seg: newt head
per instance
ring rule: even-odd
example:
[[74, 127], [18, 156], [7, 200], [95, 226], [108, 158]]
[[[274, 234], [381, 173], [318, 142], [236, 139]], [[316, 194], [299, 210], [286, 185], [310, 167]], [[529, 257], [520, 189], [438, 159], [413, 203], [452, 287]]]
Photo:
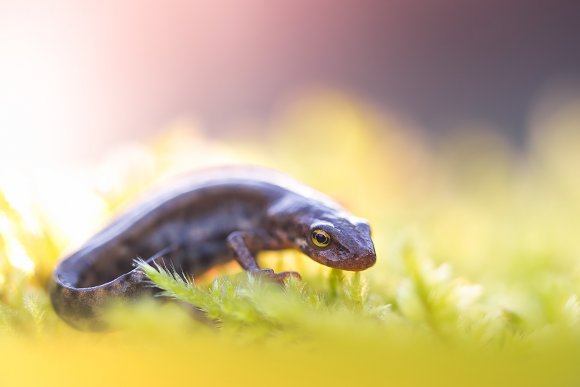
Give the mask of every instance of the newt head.
[[303, 225], [301, 235], [295, 239], [295, 243], [300, 250], [314, 260], [329, 267], [352, 271], [361, 271], [373, 266], [376, 261], [376, 255], [374, 245], [371, 238], [370, 224], [362, 219], [349, 216], [330, 214], [321, 215], [307, 225]]

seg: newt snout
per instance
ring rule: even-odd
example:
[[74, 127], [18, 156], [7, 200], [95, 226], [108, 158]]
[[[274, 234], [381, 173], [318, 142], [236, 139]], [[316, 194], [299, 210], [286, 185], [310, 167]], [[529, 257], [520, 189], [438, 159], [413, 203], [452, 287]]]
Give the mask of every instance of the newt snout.
[[366, 250], [363, 254], [359, 255], [352, 259], [346, 260], [344, 262], [344, 267], [342, 267], [343, 270], [356, 271], [361, 271], [367, 269], [371, 267], [375, 264], [376, 260], [376, 254], [373, 246], [370, 249]]

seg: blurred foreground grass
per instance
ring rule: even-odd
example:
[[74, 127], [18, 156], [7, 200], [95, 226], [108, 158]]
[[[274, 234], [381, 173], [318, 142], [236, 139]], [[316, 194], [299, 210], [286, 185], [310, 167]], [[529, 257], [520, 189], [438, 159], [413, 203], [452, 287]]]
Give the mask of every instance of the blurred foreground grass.
[[[146, 144], [123, 144], [96, 166], [78, 166], [65, 170], [4, 174], [0, 182], [0, 385], [204, 384], [211, 385], [464, 385], [580, 386], [580, 101], [569, 101], [534, 116], [525, 149], [513, 150], [504, 139], [487, 131], [458, 132], [427, 142], [410, 124], [376, 112], [342, 96], [324, 95], [296, 102], [258, 134], [209, 140], [190, 121], [177, 122], [161, 137]], [[329, 270], [294, 252], [266, 253], [259, 259], [276, 270], [292, 269], [301, 272], [305, 281], [281, 289], [247, 279], [234, 264], [219, 268], [190, 285], [148, 267], [151, 277], [171, 295], [205, 309], [212, 322], [194, 320], [177, 304], [146, 301], [112, 310], [111, 318], [120, 329], [106, 334], [78, 333], [61, 322], [51, 309], [45, 288], [55, 263], [67, 251], [80, 244], [139, 193], [177, 173], [209, 165], [239, 162], [267, 165], [281, 170], [335, 197], [356, 214], [371, 220], [378, 257], [377, 266], [358, 275]]]

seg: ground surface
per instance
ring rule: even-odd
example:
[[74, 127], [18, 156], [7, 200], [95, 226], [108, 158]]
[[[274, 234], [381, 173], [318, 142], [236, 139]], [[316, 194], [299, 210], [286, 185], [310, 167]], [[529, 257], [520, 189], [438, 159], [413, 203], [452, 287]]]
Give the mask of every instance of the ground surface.
[[[580, 384], [580, 223], [580, 162], [577, 105], [564, 107], [543, 118], [530, 131], [527, 149], [513, 151], [502, 138], [481, 132], [459, 133], [428, 144], [406, 124], [379, 115], [343, 97], [328, 96], [296, 105], [270, 124], [267, 138], [209, 140], [185, 122], [167, 130], [167, 134], [146, 144], [125, 145], [114, 151], [97, 166], [13, 176], [0, 181], [0, 385], [160, 384], [257, 385], [474, 385], [571, 386]], [[192, 320], [182, 307], [149, 301], [112, 310], [111, 318], [120, 328], [107, 334], [90, 334], [73, 331], [59, 320], [50, 307], [45, 288], [53, 266], [66, 250], [82, 242], [143, 190], [180, 171], [224, 162], [248, 162], [276, 167], [337, 198], [357, 215], [370, 219], [378, 256], [377, 266], [358, 275], [328, 270], [293, 252], [262, 254], [261, 262], [277, 270], [298, 270], [305, 280], [282, 288], [249, 280], [234, 264], [214, 271], [193, 283], [186, 283], [148, 267], [151, 278], [175, 297], [207, 310], [211, 323]]]

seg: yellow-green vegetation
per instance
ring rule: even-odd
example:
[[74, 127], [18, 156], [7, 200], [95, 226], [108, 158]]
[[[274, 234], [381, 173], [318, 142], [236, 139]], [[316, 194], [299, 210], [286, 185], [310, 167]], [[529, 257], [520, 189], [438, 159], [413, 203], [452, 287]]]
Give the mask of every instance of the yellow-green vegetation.
[[[0, 385], [297, 385], [475, 386], [479, 385], [580, 386], [580, 101], [569, 101], [533, 115], [525, 145], [512, 146], [495, 132], [475, 129], [459, 131], [427, 141], [411, 124], [380, 113], [342, 96], [326, 94], [298, 101], [267, 124], [246, 122], [225, 139], [201, 135], [191, 121], [178, 122], [148, 144], [123, 145], [95, 166], [41, 173], [43, 177], [1, 178], [0, 187]], [[161, 299], [177, 299], [181, 302], [146, 300], [113, 307], [109, 318], [117, 329], [107, 333], [80, 333], [63, 324], [53, 312], [45, 289], [56, 261], [67, 251], [80, 243], [147, 188], [185, 170], [232, 162], [267, 165], [281, 170], [338, 199], [355, 214], [370, 219], [378, 257], [375, 267], [358, 274], [327, 269], [294, 252], [263, 253], [260, 259], [264, 266], [301, 272], [303, 280], [280, 287], [246, 276], [235, 264], [219, 268], [198, 279], [182, 278], [166, 268], [141, 265], [153, 282], [166, 291]], [[244, 130], [249, 126], [265, 127], [260, 131]]]

